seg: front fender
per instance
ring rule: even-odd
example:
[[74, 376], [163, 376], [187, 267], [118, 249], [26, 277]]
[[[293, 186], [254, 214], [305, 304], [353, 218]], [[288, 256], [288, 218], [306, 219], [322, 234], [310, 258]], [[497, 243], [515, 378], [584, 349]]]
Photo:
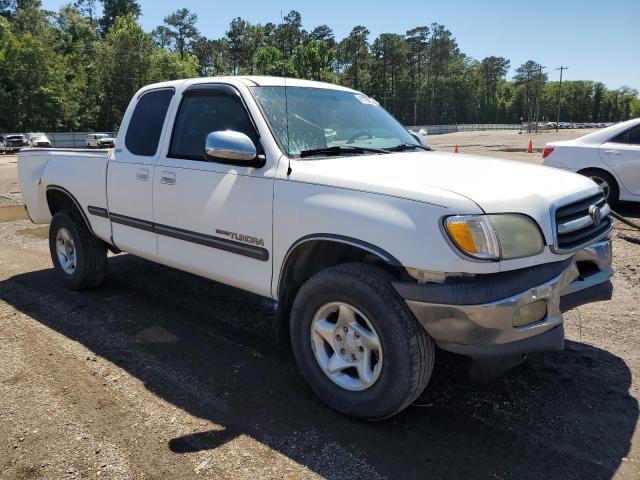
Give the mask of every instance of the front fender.
[[455, 212], [443, 206], [381, 194], [292, 181], [276, 181], [274, 200], [274, 239], [273, 243], [274, 279], [272, 290], [277, 291], [281, 266], [291, 246], [304, 237], [322, 234], [327, 234], [356, 239], [371, 245], [389, 254], [404, 266], [443, 272], [491, 273], [498, 271], [498, 264], [473, 262], [464, 259], [455, 253], [445, 240], [439, 226], [442, 215], [462, 213], [482, 213], [479, 207], [469, 200], [462, 200], [465, 204], [456, 206]]

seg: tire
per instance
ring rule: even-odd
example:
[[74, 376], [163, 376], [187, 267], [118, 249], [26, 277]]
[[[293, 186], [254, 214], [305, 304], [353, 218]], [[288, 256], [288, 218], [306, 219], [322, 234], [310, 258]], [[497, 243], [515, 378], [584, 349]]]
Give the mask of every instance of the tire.
[[[56, 213], [53, 217], [49, 232], [49, 246], [54, 268], [64, 288], [71, 290], [83, 290], [96, 287], [103, 281], [106, 271], [107, 248], [103, 242], [95, 237], [89, 230], [84, 221], [75, 211], [64, 210]], [[71, 243], [65, 242], [61, 246], [61, 240], [65, 240], [67, 236], [71, 239]], [[66, 259], [73, 259], [71, 263], [67, 262], [65, 266], [60, 262]], [[66, 253], [60, 257], [58, 247]]]
[[579, 173], [590, 178], [600, 186], [607, 184], [606, 192], [605, 190], [607, 202], [612, 206], [616, 205], [619, 201], [619, 187], [617, 182], [613, 176], [604, 170], [596, 169], [589, 169], [579, 172]]
[[[372, 420], [380, 420], [396, 414], [412, 403], [424, 390], [432, 374], [435, 357], [435, 347], [433, 341], [411, 313], [404, 302], [390, 284], [385, 273], [380, 269], [362, 264], [342, 264], [321, 271], [305, 282], [294, 300], [290, 319], [290, 333], [294, 356], [305, 379], [317, 395], [333, 409], [345, 415]], [[332, 311], [334, 304], [338, 304], [337, 311], [326, 316], [327, 321], [333, 318], [339, 324], [343, 305], [355, 311], [356, 329], [361, 329], [366, 324], [372, 328], [364, 328], [377, 337], [380, 350], [369, 355], [375, 360], [370, 363], [373, 381], [367, 386], [358, 385], [362, 377], [356, 367], [339, 370], [339, 376], [331, 378], [321, 365], [321, 358], [337, 358], [339, 343], [331, 347], [325, 338], [340, 340], [347, 343], [354, 341], [355, 330], [344, 333], [345, 339], [338, 339], [338, 333], [343, 334], [343, 330], [337, 326], [332, 334], [329, 328], [319, 344], [315, 325], [324, 322], [324, 311]], [[345, 349], [340, 348], [342, 353], [357, 352], [351, 344]], [[338, 382], [349, 383], [347, 388]], [[361, 333], [360, 339], [369, 337]]]

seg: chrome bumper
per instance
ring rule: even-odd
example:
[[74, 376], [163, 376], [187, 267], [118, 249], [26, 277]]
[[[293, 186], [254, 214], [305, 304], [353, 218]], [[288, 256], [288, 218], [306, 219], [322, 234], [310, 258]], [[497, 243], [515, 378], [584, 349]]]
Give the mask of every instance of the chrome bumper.
[[[518, 294], [494, 302], [476, 305], [447, 305], [409, 300], [407, 304], [418, 320], [441, 348], [458, 353], [474, 356], [492, 356], [509, 355], [562, 348], [564, 335], [561, 327], [563, 320], [562, 312], [579, 305], [595, 301], [609, 299], [611, 295], [612, 258], [611, 243], [607, 238], [577, 252], [565, 270], [554, 278]], [[537, 301], [544, 301], [546, 305], [546, 315], [538, 321], [522, 326], [513, 326], [514, 313], [520, 308]]]

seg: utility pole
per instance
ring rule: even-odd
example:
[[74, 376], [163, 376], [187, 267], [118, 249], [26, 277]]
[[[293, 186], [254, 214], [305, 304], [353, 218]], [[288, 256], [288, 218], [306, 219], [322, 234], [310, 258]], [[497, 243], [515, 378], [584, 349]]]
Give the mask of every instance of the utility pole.
[[561, 67], [554, 69], [560, 71], [560, 79], [558, 92], [557, 99], [557, 106], [556, 127], [556, 132], [558, 132], [559, 126], [558, 126], [560, 118], [560, 112], [561, 94], [562, 82], [563, 70], [565, 70], [569, 68], [570, 67], [561, 66]]
[[542, 71], [544, 67], [541, 64], [539, 68], [538, 81], [538, 85], [536, 97], [536, 102], [535, 125], [535, 132], [538, 133], [539, 116], [540, 104], [540, 97], [542, 94]]

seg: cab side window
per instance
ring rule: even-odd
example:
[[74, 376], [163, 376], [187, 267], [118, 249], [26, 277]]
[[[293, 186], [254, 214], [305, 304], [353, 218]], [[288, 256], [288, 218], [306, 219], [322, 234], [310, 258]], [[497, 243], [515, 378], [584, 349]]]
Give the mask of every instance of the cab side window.
[[195, 94], [185, 94], [175, 121], [169, 154], [170, 157], [198, 160], [205, 160], [204, 151], [205, 141], [208, 134], [217, 131], [232, 130], [246, 134], [258, 146], [257, 134], [243, 104], [237, 97], [224, 94], [215, 90], [200, 91]]
[[133, 155], [148, 156], [154, 156], [157, 150], [165, 118], [169, 105], [174, 94], [174, 89], [166, 89], [147, 92], [138, 101], [129, 123], [125, 139], [125, 146]]

